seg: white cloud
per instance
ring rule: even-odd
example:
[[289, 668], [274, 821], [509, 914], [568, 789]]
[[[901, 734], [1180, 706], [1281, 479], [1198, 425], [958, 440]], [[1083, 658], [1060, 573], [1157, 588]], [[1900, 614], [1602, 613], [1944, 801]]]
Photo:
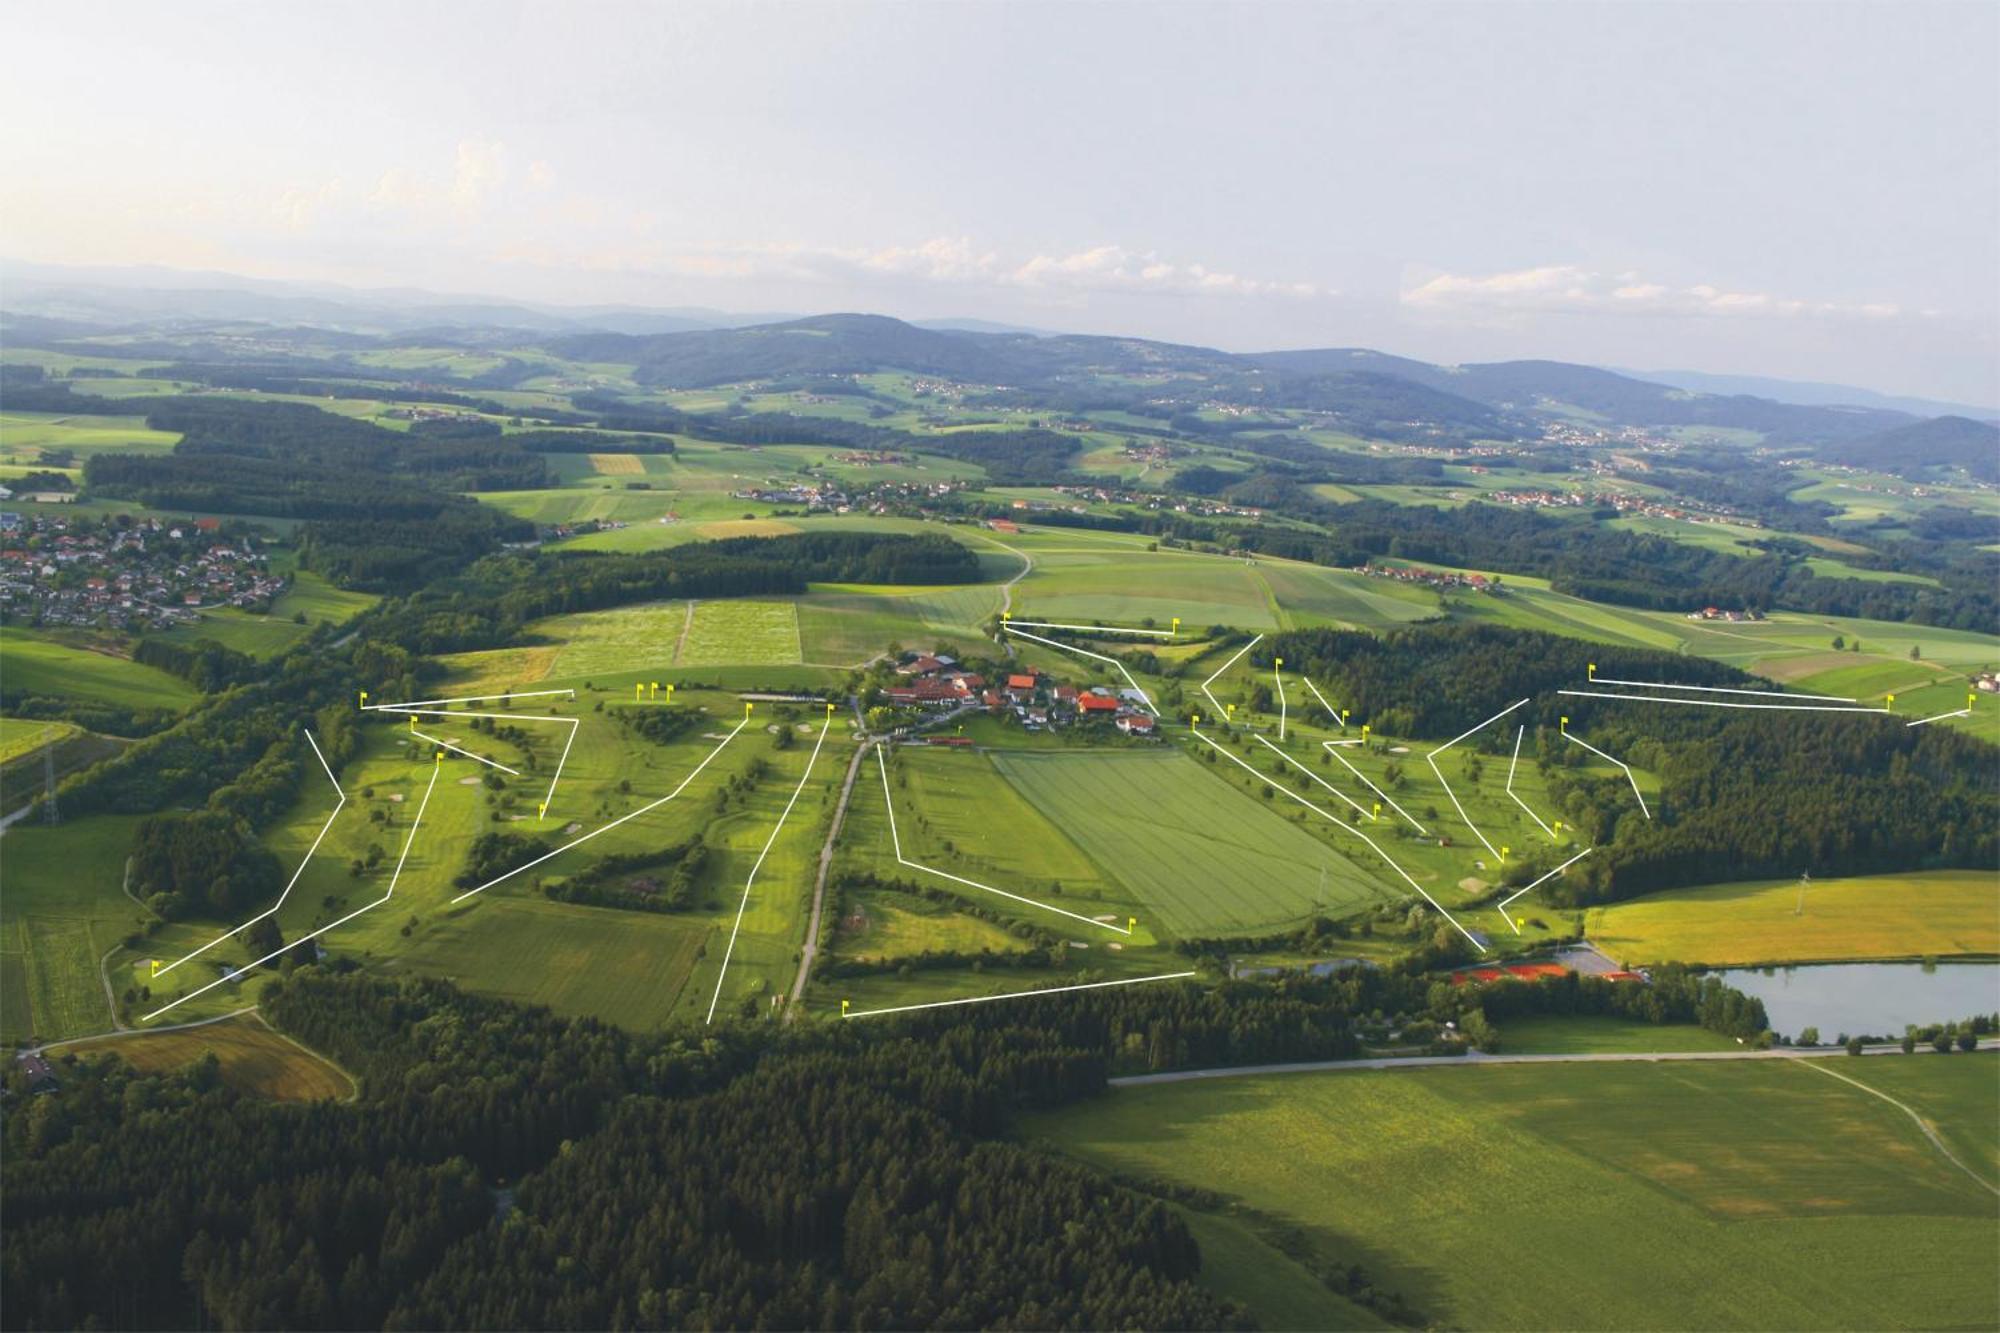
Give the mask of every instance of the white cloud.
[[1091, 290], [1122, 290], [1188, 294], [1313, 297], [1324, 294], [1313, 284], [1256, 279], [1195, 264], [1176, 264], [1152, 252], [1134, 252], [1114, 243], [1063, 255], [1037, 255], [1007, 272], [1005, 280], [1013, 285]]
[[967, 237], [938, 237], [915, 245], [893, 245], [873, 249], [820, 247], [798, 244], [696, 247], [661, 256], [661, 268], [697, 276], [757, 277], [829, 282], [890, 278], [928, 283], [1026, 289], [1054, 295], [1109, 291], [1240, 297], [1312, 297], [1330, 294], [1309, 283], [1255, 279], [1193, 263], [1179, 263], [1112, 243], [1061, 254], [1037, 254], [1023, 260], [1009, 259]]
[[[479, 221], [488, 201], [509, 181], [510, 171], [506, 145], [496, 141], [464, 140], [458, 144], [450, 173], [425, 173], [395, 166], [382, 173], [367, 202], [378, 209], [404, 213], [419, 221], [429, 223], [453, 221], [463, 224]], [[540, 173], [530, 167], [530, 185], [542, 185], [553, 180], [544, 166]]]
[[1491, 313], [1513, 315], [1539, 313], [1597, 313], [1733, 317], [1819, 317], [1885, 319], [1903, 314], [1899, 306], [1885, 303], [1849, 303], [1809, 300], [1763, 292], [1730, 290], [1706, 283], [1678, 286], [1647, 280], [1633, 272], [1607, 273], [1572, 265], [1552, 265], [1481, 275], [1439, 273], [1401, 291], [1402, 305], [1419, 311]]

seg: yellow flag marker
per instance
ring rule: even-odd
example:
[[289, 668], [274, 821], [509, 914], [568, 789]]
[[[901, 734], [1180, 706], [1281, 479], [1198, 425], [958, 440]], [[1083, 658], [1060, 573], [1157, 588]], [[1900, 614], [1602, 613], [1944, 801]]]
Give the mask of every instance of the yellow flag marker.
[[1594, 675], [1596, 668], [1596, 664], [1594, 663], [1587, 664], [1589, 677], [1594, 681]]
[[1500, 849], [1500, 858], [1503, 862], [1506, 858], [1510, 849], [1509, 847], [1503, 845]]
[[750, 716], [754, 707], [754, 702], [745, 700], [745, 715], [746, 719]]
[[835, 706], [832, 702], [826, 703], [826, 710], [829, 716], [834, 712]]
[[1363, 724], [1362, 729], [1362, 734], [1364, 742], [1370, 733], [1370, 724]]
[[1565, 730], [1569, 719], [1566, 715], [1560, 717], [1560, 729]]
[[410, 730], [414, 733], [416, 730], [416, 718], [412, 715], [410, 718]]
[[156, 977], [160, 969], [160, 961], [156, 958], [150, 960], [150, 974]]
[[1191, 725], [1198, 727], [1200, 720], [1200, 715], [1198, 712], [1191, 714]]
[[642, 700], [644, 685], [635, 681], [634, 690], [635, 688], [635, 702]]
[[1375, 802], [1373, 806], [1373, 818], [1379, 821], [1380, 813], [1382, 807], [1380, 802]]
[[364, 690], [359, 692], [359, 706], [365, 707], [366, 701], [368, 697], [368, 692]]
[[1970, 709], [1975, 705], [1976, 699], [1976, 693], [1969, 692], [1967, 696], [1967, 708]]
[[843, 1017], [848, 1015], [851, 1004], [851, 999], [843, 999], [841, 1002], [841, 1012]]
[[1274, 667], [1281, 668], [1282, 666], [1282, 657], [1278, 657], [1274, 659]]
[[546, 803], [542, 803], [538, 805], [538, 818], [546, 819]]
[[1170, 637], [1177, 637], [1178, 626], [1181, 622], [1179, 617], [1173, 617], [1171, 623]]
[[1892, 692], [1886, 695], [1886, 706], [1893, 707], [1895, 700], [1895, 696]]
[[439, 750], [434, 755], [434, 763], [441, 764], [443, 756], [443, 751]]
[[1136, 916], [1130, 916], [1128, 919], [1128, 933], [1136, 928]]

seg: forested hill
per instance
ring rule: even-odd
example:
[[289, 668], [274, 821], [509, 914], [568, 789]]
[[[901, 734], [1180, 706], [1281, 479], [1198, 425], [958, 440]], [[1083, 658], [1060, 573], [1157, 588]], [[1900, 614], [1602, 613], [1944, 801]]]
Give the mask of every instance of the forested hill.
[[2000, 482], [2000, 426], [1959, 416], [1946, 416], [1898, 426], [1821, 449], [1818, 456], [1832, 462], [1919, 478], [1930, 468], [1961, 468], [1980, 481]]
[[1203, 382], [1217, 399], [1240, 404], [1356, 412], [1356, 421], [1477, 425], [1489, 438], [1508, 438], [1512, 417], [1554, 409], [1583, 409], [1622, 425], [1705, 426], [1759, 431], [1777, 445], [1815, 445], [1863, 437], [1915, 421], [1907, 414], [1881, 409], [1803, 406], [1749, 396], [1693, 393], [1588, 366], [1541, 360], [1443, 366], [1351, 347], [1243, 355], [1132, 338], [1034, 335], [920, 328], [882, 315], [829, 315], [775, 324], [641, 336], [588, 334], [554, 340], [548, 350], [577, 360], [636, 363], [641, 382], [672, 388], [694, 388], [757, 379], [897, 371], [1040, 392], [1089, 390], [1099, 395], [1115, 392], [1114, 377], [1164, 374]]

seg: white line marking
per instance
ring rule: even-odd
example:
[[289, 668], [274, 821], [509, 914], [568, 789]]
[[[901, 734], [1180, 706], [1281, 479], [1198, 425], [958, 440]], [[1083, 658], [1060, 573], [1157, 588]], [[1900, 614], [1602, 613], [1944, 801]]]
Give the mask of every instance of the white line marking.
[[808, 782], [830, 725], [832, 716], [829, 712], [798, 784], [773, 828], [748, 875], [705, 1023], [712, 1023], [740, 927], [756, 877], [804, 788]]
[[1626, 680], [1592, 676], [1591, 683], [1704, 692], [1740, 694], [1768, 698], [1793, 698], [1856, 703], [1860, 700], [1841, 696], [1828, 696], [1810, 692], [1787, 693], [1781, 690], [1754, 690], [1737, 688]]
[[268, 954], [222, 976], [210, 983], [145, 1015], [141, 1021], [148, 1022], [183, 1003], [187, 1002], [232, 979], [246, 977], [256, 968], [290, 949], [320, 936], [390, 900], [415, 838], [442, 765], [434, 762], [431, 777], [410, 828], [387, 889], [383, 897], [323, 927], [286, 944]]
[[1965, 716], [1970, 716], [1973, 711], [1969, 707], [1956, 710], [1916, 720], [1906, 723], [1906, 727], [1915, 727], [1950, 718]]
[[1260, 632], [1235, 653], [1202, 684], [1201, 689], [1215, 710], [1215, 718], [1227, 722], [1227, 711], [1214, 696], [1209, 688], [1215, 680], [1261, 640], [1264, 636]]
[[[1422, 896], [1482, 953], [1488, 952], [1475, 936], [1462, 925], [1368, 835], [1357, 827], [1347, 824], [1330, 811], [1274, 783], [1274, 789], [1359, 837]], [[1190, 728], [1193, 733], [1222, 755], [1262, 780], [1268, 780], [1268, 776], [1262, 773], [1195, 728]]]
[[885, 797], [885, 807], [890, 825], [895, 857], [900, 864], [949, 880], [1068, 917], [1092, 926], [1128, 936], [1133, 933], [1130, 928], [1104, 922], [1061, 908], [958, 876], [909, 860], [903, 855], [887, 774], [884, 746], [877, 745], [876, 749]]
[[1436, 763], [1436, 756], [1478, 731], [1505, 716], [1530, 701], [1524, 697], [1492, 717], [1460, 734], [1426, 756], [1426, 761], [1443, 787], [1462, 820], [1492, 855], [1499, 859], [1499, 852], [1467, 814], [1451, 786]]
[[485, 712], [479, 711], [399, 705], [384, 705], [381, 710], [403, 715], [450, 718], [470, 718], [516, 720], [537, 723], [566, 723], [576, 720], [559, 715], [545, 714], [541, 715]]
[[558, 766], [552, 777], [550, 785], [543, 802], [544, 813], [552, 804], [557, 785], [566, 764], [567, 756], [576, 736], [580, 719], [570, 719], [571, 729], [558, 762]]
[[1346, 722], [1339, 712], [1330, 705], [1307, 676], [1301, 674], [1301, 680], [1312, 693], [1322, 708], [1326, 710], [1340, 726], [1342, 730], [1346, 730]]
[[534, 691], [517, 691], [508, 693], [479, 696], [468, 696], [446, 699], [435, 699], [408, 701], [392, 704], [364, 705], [362, 711], [395, 711], [419, 706], [549, 696], [561, 694], [575, 698], [574, 688]]
[[251, 925], [275, 913], [281, 908], [337, 816], [344, 805], [347, 798], [309, 731], [304, 733], [338, 794], [338, 802], [278, 899], [270, 908], [172, 963], [161, 968], [153, 975], [162, 976], [187, 961], [214, 947]]
[[1067, 986], [1046, 988], [1030, 991], [880, 1008], [846, 1013], [843, 1019], [853, 1019], [884, 1014], [1024, 998], [1102, 988], [1133, 985], [1192, 977], [1196, 975], [1192, 970], [1177, 973]]
[[1562, 731], [1565, 738], [1579, 745], [1618, 767], [1625, 772], [1644, 815], [1650, 821], [1650, 812], [1646, 805], [1630, 766], [1583, 741], [1563, 727]]
[[1356, 744], [1360, 742], [1340, 741], [1324, 741], [1321, 745], [1382, 799], [1421, 834], [1429, 837], [1429, 831], [1403, 808], [1383, 789], [1376, 784], [1342, 755], [1336, 747]]
[[1159, 714], [1151, 699], [1118, 659], [1066, 644], [1024, 631], [1011, 630], [1010, 633], [1062, 650], [1109, 663], [1118, 669], [1132, 689], [1139, 694], [1146, 708], [1156, 719]]
[[1440, 754], [1470, 736], [1529, 702], [1529, 697], [1524, 697], [1487, 719], [1462, 733], [1430, 753], [1433, 755]]
[[1765, 705], [1716, 700], [1705, 700], [1560, 689], [1558, 694], [1579, 697], [1594, 697], [1668, 704], [1731, 708], [1755, 711], [1814, 711], [1826, 713], [1864, 713], [1887, 714], [1891, 711], [1884, 707], [1840, 707], [1805, 704], [1779, 705]]
[[1099, 633], [1145, 635], [1172, 638], [1174, 632], [1154, 629], [1080, 625], [1057, 622], [1041, 622], [1018, 620], [1004, 620], [1003, 630], [1012, 626], [1025, 625], [1037, 628], [1054, 628]]
[[[381, 710], [415, 716], [422, 715], [452, 718], [475, 718], [515, 720], [547, 724], [567, 724], [571, 729], [542, 805], [544, 812], [553, 804], [553, 798], [581, 719], [557, 716], [462, 711], [406, 705], [383, 705]], [[470, 752], [458, 751], [482, 762], [492, 762]], [[518, 776], [513, 769], [494, 763], [493, 766]]]
[[1517, 731], [1517, 736], [1505, 786], [1506, 793], [1553, 839], [1555, 835], [1554, 830], [1540, 818], [1512, 789], [1520, 749], [1526, 726], [1522, 725]]
[[1286, 737], [1288, 706], [1279, 668], [1274, 664], [1274, 680], [1276, 684], [1280, 708], [1279, 738], [1282, 742]]
[[1357, 812], [1363, 815], [1371, 815], [1368, 810], [1284, 752], [1263, 736], [1253, 734], [1254, 739], [1304, 774], [1315, 783], [1345, 802]]
[[1595, 848], [1586, 848], [1585, 850], [1539, 877], [1531, 883], [1505, 899], [1498, 905], [1502, 915], [1514, 929], [1517, 935], [1521, 933], [1519, 927], [1505, 910], [1509, 904], [1548, 880], [1563, 873], [1567, 868], [1591, 853]]
[[453, 743], [420, 731], [412, 726], [410, 734], [468, 758], [517, 777], [521, 776], [518, 770], [463, 748]]
[[709, 753], [669, 794], [605, 824], [548, 853], [453, 898], [451, 902], [455, 905], [509, 878], [544, 862], [597, 836], [675, 799], [713, 759], [751, 720], [746, 716]]

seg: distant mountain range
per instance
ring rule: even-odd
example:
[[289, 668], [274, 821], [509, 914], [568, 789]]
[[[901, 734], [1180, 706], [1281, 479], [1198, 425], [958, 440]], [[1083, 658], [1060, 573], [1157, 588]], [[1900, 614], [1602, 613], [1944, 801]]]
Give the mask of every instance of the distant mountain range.
[[1706, 394], [1756, 396], [1798, 405], [1872, 407], [1903, 412], [1923, 417], [1954, 415], [1981, 420], [2000, 420], [2000, 406], [1984, 406], [1881, 393], [1856, 386], [1745, 375], [1728, 375], [1685, 370], [1645, 371], [1607, 367], [1620, 375]]
[[[398, 289], [365, 291], [168, 270], [82, 270], [0, 261], [0, 301], [10, 342], [45, 345], [113, 329], [203, 337], [220, 352], [240, 326], [275, 327], [332, 354], [381, 341], [494, 347], [536, 345], [570, 358], [634, 364], [641, 382], [667, 388], [705, 387], [749, 380], [801, 380], [898, 370], [977, 386], [975, 397], [995, 407], [1039, 407], [1054, 411], [1125, 410], [1167, 420], [1178, 430], [1244, 435], [1290, 428], [1258, 408], [1313, 411], [1330, 424], [1368, 438], [1412, 440], [1531, 439], [1553, 417], [1650, 428], [1690, 427], [1754, 432], [1763, 443], [1888, 469], [1964, 466], [1986, 476], [2000, 461], [1989, 457], [1977, 407], [1943, 413], [1930, 431], [1906, 431], [1944, 405], [1836, 386], [1679, 372], [1638, 375], [1545, 359], [1444, 366], [1358, 347], [1240, 353], [1136, 338], [1059, 334], [973, 319], [908, 322], [876, 314], [748, 315], [699, 308], [551, 307]], [[1192, 398], [1241, 408], [1223, 424], [1160, 403]]]

